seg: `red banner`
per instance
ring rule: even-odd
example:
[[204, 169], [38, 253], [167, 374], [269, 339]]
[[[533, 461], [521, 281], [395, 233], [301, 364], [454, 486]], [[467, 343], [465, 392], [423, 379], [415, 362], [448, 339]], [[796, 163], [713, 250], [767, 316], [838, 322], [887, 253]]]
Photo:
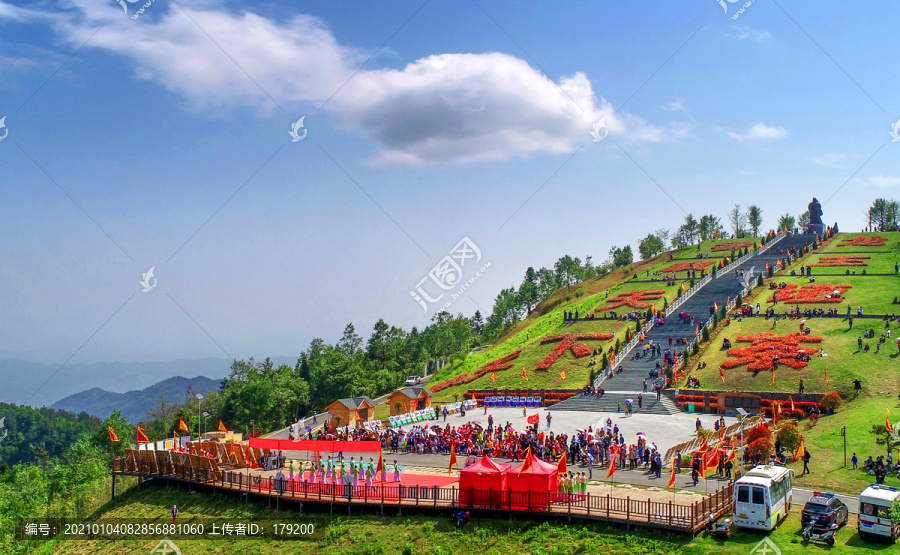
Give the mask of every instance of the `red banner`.
[[256, 438], [250, 438], [249, 443], [250, 447], [255, 448], [286, 451], [284, 450], [331, 452], [381, 452], [381, 443], [378, 441], [341, 441], [319, 440], [303, 440], [299, 441]]

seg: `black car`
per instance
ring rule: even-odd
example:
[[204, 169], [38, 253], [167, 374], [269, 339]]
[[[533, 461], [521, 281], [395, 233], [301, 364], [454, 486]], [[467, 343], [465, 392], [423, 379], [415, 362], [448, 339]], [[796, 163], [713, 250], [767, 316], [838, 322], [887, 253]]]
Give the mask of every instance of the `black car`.
[[832, 493], [815, 492], [803, 508], [801, 515], [801, 522], [803, 527], [806, 527], [810, 522], [815, 521], [815, 527], [825, 528], [835, 524], [842, 526], [848, 524], [849, 512], [847, 506]]

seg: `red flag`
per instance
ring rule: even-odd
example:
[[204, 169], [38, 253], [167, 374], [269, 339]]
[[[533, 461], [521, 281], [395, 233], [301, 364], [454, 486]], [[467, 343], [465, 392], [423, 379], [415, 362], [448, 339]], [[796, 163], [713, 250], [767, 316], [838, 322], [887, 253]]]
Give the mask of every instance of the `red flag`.
[[177, 430], [173, 430], [173, 437], [176, 441], [177, 444], [177, 441], [178, 436], [177, 434]]
[[558, 462], [558, 474], [562, 475], [567, 473], [567, 458], [566, 453], [563, 453], [560, 458]]
[[766, 272], [769, 272], [770, 270], [769, 264], [770, 263], [766, 262]]
[[232, 440], [231, 443], [231, 454], [234, 454], [235, 452], [234, 444], [234, 440]]
[[179, 420], [179, 425], [178, 429], [179, 429], [186, 432], [190, 432], [190, 431], [182, 417]]
[[560, 374], [560, 378], [564, 381], [566, 380], [566, 371], [564, 368]]
[[735, 459], [735, 451], [733, 447], [732, 448], [727, 457], [726, 456], [725, 465], [729, 462], [733, 462]]
[[457, 463], [457, 459], [455, 447], [455, 444], [451, 444], [451, 448], [450, 463], [448, 471], [448, 474], [452, 474], [452, 472]]
[[713, 307], [715, 312], [718, 312], [718, 306], [716, 301], [714, 301], [714, 303]]
[[893, 433], [894, 430], [889, 420], [889, 416], [890, 412], [888, 407], [887, 411], [886, 420], [886, 429], [889, 433]]
[[705, 466], [707, 469], [712, 468], [717, 466], [718, 460], [720, 455], [717, 448], [709, 450], [705, 456]]
[[611, 461], [606, 478], [608, 480], [613, 476], [616, 470], [616, 461], [618, 457], [618, 449], [611, 450]]
[[363, 419], [357, 409], [354, 412], [355, 420], [363, 420]]
[[695, 334], [695, 336], [699, 337], [700, 333], [700, 328], [698, 324], [696, 327]]
[[676, 459], [674, 454], [671, 463], [671, 473], [667, 488], [668, 489], [674, 486], [675, 482], [676, 468]]
[[522, 375], [522, 379], [523, 377], [526, 381], [528, 379], [527, 377], [526, 368], [527, 367], [523, 366]]
[[792, 461], [796, 461], [800, 458], [804, 457], [805, 455], [805, 449], [803, 441], [803, 437], [801, 435], [801, 439]]
[[528, 417], [527, 418], [527, 423], [533, 425], [535, 425], [539, 424], [539, 416], [537, 413], [533, 415]]
[[725, 377], [724, 372], [722, 367], [720, 365], [719, 370], [720, 376], [722, 380], [723, 383], [725, 383]]
[[533, 456], [531, 450], [531, 446], [529, 445], [526, 452], [523, 463], [522, 467], [519, 468], [518, 474], [525, 472], [533, 466]]
[[492, 382], [496, 383], [496, 369], [492, 371], [491, 376], [490, 378]]
[[772, 373], [772, 380], [771, 385], [774, 386], [775, 384], [775, 377], [776, 377], [775, 373], [775, 369], [773, 366]]
[[830, 386], [830, 385], [827, 374], [827, 369], [825, 372], [824, 370], [825, 380], [826, 385]]
[[791, 395], [789, 398], [790, 398], [791, 408], [791, 413], [793, 414], [795, 410], [795, 407], [794, 402]]
[[119, 439], [114, 432], [111, 426], [108, 426], [109, 435], [110, 437], [110, 441], [115, 442], [121, 441]]
[[707, 470], [705, 453], [700, 453], [700, 460], [701, 462], [699, 472], [699, 477], [705, 481], [706, 481], [706, 477], [705, 477]]
[[218, 427], [218, 431], [226, 432], [227, 430], [227, 429], [221, 419], [220, 419]]
[[710, 438], [710, 434], [705, 437], [704, 443], [697, 450], [697, 452], [705, 454], [708, 450], [708, 443]]
[[384, 470], [383, 457], [383, 452], [380, 452], [379, 456], [379, 460], [377, 465], [376, 472], [381, 472]]
[[137, 426], [137, 440], [139, 443], [142, 442], [147, 443], [145, 442], [150, 442], [149, 438], [148, 438], [143, 430], [140, 426]]

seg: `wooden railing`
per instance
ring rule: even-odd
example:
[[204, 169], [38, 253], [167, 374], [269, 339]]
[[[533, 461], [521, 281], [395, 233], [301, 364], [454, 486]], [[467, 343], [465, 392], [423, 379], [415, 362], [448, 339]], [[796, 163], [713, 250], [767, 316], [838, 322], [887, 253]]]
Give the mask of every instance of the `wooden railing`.
[[494, 511], [512, 511], [528, 513], [558, 514], [573, 517], [612, 521], [693, 532], [703, 527], [710, 513], [720, 516], [730, 508], [733, 492], [731, 483], [712, 494], [690, 504], [681, 504], [640, 499], [636, 491], [624, 498], [609, 495], [585, 494], [567, 494], [467, 488], [407, 485], [391, 482], [375, 487], [313, 483], [269, 477], [265, 478], [239, 470], [224, 470], [219, 474], [213, 474], [209, 469], [180, 465], [165, 469], [138, 468], [133, 462], [123, 458], [113, 459], [113, 472], [123, 474], [134, 474], [149, 477], [168, 477], [225, 489], [305, 502], [318, 502], [406, 507], [461, 508]]

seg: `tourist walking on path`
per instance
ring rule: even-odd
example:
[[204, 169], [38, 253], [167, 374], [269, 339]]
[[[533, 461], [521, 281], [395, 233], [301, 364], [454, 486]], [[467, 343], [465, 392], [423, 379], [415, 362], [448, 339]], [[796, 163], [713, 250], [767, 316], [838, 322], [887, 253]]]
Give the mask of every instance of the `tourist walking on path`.
[[811, 457], [808, 449], [805, 449], [804, 456], [803, 455], [804, 466], [802, 475], [803, 474], [809, 474], [810, 472], [808, 466], [809, 461]]
[[551, 423], [552, 419], [551, 414], [548, 410], [546, 417], [546, 426], [548, 430], [551, 428]]

